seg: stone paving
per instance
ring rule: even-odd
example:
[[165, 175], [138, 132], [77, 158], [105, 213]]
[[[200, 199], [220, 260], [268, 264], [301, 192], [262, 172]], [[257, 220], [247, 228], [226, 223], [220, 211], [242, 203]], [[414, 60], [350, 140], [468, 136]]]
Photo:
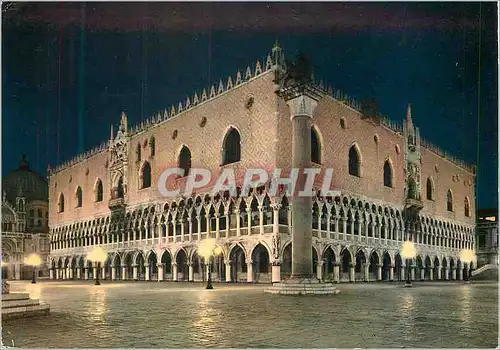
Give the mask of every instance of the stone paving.
[[215, 283], [213, 290], [205, 290], [202, 283], [114, 282], [104, 281], [101, 286], [94, 286], [92, 281], [71, 282], [45, 281], [33, 285], [28, 282], [11, 282], [11, 291], [29, 292], [32, 297], [51, 304], [51, 315], [23, 320], [9, 320], [3, 323], [3, 343], [10, 346], [13, 339], [16, 347], [61, 348], [83, 347], [88, 348], [165, 348], [169, 347], [276, 348], [375, 348], [387, 347], [450, 348], [492, 348], [498, 345], [498, 283], [473, 283], [466, 285], [461, 283], [415, 282], [413, 288], [404, 288], [402, 283], [342, 284], [338, 286], [341, 293], [335, 296], [285, 296], [264, 294], [265, 285], [232, 284], [228, 285]]

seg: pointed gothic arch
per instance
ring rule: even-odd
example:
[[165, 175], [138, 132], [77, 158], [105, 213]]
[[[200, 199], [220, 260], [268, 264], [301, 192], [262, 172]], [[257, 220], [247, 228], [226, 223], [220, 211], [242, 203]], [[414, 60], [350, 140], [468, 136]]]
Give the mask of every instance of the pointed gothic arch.
[[316, 127], [314, 126], [312, 127], [311, 128], [311, 160], [312, 162], [317, 164], [321, 164], [322, 157], [321, 150], [321, 141], [320, 136]]
[[450, 188], [447, 192], [447, 211], [453, 212], [453, 195], [451, 190]]
[[384, 162], [383, 175], [384, 186], [393, 188], [393, 172], [392, 165], [390, 159], [388, 159]]
[[361, 166], [360, 153], [358, 148], [356, 144], [354, 144], [350, 147], [348, 157], [348, 166], [349, 174], [355, 176], [360, 177], [361, 175]]
[[60, 193], [58, 201], [58, 212], [60, 213], [64, 212], [64, 194], [62, 193]]
[[434, 198], [434, 186], [433, 181], [431, 177], [429, 177], [427, 178], [426, 187], [426, 198], [429, 200], [433, 200]]
[[95, 202], [102, 202], [103, 200], [103, 186], [102, 182], [100, 178], [97, 178], [94, 188], [95, 198]]
[[226, 134], [224, 138], [222, 151], [223, 153], [222, 161], [222, 165], [224, 165], [238, 162], [241, 158], [241, 138], [240, 134], [236, 128], [230, 127]]
[[140, 181], [141, 186], [140, 189], [148, 188], [151, 187], [151, 167], [148, 161], [145, 161], [142, 167], [141, 166]]
[[79, 186], [77, 186], [75, 193], [76, 206], [74, 207], [78, 208], [82, 207], [82, 196], [83, 196], [81, 187]]
[[183, 145], [179, 153], [178, 160], [178, 168], [183, 169], [184, 173], [183, 172], [183, 177], [188, 176], [191, 166], [191, 152], [189, 148], [185, 145]]

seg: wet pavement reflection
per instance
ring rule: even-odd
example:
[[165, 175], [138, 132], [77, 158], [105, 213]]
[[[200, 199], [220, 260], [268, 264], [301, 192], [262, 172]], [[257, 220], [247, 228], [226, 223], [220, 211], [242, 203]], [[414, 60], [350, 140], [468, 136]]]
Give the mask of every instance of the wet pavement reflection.
[[27, 291], [33, 296], [51, 304], [50, 316], [3, 322], [3, 342], [10, 346], [13, 338], [16, 347], [31, 348], [133, 348], [201, 347], [248, 348], [256, 347], [291, 348], [354, 348], [410, 347], [425, 348], [490, 348], [498, 345], [498, 283], [415, 283], [413, 288], [405, 288], [400, 284], [340, 284], [341, 294], [336, 296], [317, 296], [297, 297], [263, 294], [264, 285], [236, 285], [214, 284], [215, 290], [205, 290], [201, 283], [115, 282], [104, 281], [101, 286], [94, 286], [92, 281], [43, 281], [33, 285], [27, 282], [11, 282], [11, 292]]

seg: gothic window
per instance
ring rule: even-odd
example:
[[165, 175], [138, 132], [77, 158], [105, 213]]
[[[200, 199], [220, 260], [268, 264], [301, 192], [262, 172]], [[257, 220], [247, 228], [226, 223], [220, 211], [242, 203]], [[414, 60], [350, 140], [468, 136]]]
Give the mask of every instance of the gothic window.
[[155, 138], [153, 135], [150, 139], [149, 146], [150, 144], [150, 155], [153, 156], [155, 155]]
[[179, 154], [178, 161], [178, 168], [185, 170], [183, 176], [187, 176], [189, 175], [189, 171], [191, 167], [191, 153], [188, 147], [184, 146], [183, 146]]
[[317, 132], [315, 128], [311, 128], [311, 161], [317, 164], [321, 164], [321, 145]]
[[426, 186], [427, 192], [427, 199], [429, 200], [433, 200], [433, 184], [431, 178], [429, 178], [428, 177]]
[[64, 211], [64, 195], [61, 193], [59, 197], [58, 207], [59, 211], [59, 213], [65, 212]]
[[418, 199], [417, 197], [416, 184], [414, 179], [412, 178], [414, 177], [410, 177], [408, 180], [408, 194], [407, 198], [412, 199]]
[[37, 215], [40, 219], [42, 216], [42, 211], [43, 210], [39, 209], [37, 211]]
[[140, 162], [141, 160], [141, 147], [140, 143], [138, 143], [136, 149], [136, 157], [137, 162]]
[[392, 169], [389, 161], [387, 159], [384, 164], [384, 167], [383, 172], [384, 172], [383, 176], [384, 186], [388, 187], [392, 187]]
[[143, 166], [141, 172], [141, 177], [140, 175], [141, 181], [141, 189], [147, 188], [151, 187], [151, 167], [149, 163], [149, 162], [146, 161]]
[[230, 128], [226, 135], [224, 139], [223, 146], [223, 160], [222, 165], [234, 163], [240, 161], [241, 155], [241, 143], [240, 145], [241, 140], [239, 132], [234, 128]]
[[78, 208], [82, 207], [82, 191], [80, 186], [78, 186], [76, 192], [76, 207]]
[[348, 166], [349, 170], [349, 174], [355, 176], [360, 177], [360, 159], [358, 151], [354, 145], [350, 147], [349, 154], [349, 161]]
[[447, 195], [447, 211], [453, 212], [453, 196], [451, 190], [448, 190]]
[[119, 180], [118, 181], [116, 192], [116, 197], [117, 199], [122, 198], [124, 198], [124, 190], [123, 181], [123, 177], [120, 176]]
[[103, 200], [103, 188], [102, 181], [99, 179], [98, 179], [96, 184], [95, 197], [96, 195], [95, 201], [98, 202], [104, 201]]
[[468, 197], [466, 197], [464, 201], [464, 214], [466, 217], [470, 217], [470, 206]]

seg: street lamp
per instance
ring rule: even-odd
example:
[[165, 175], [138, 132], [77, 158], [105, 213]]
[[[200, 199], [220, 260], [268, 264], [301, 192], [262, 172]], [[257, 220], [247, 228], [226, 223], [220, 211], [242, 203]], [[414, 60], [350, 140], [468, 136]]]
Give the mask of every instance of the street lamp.
[[410, 274], [410, 267], [411, 261], [416, 255], [415, 247], [413, 242], [409, 241], [405, 241], [403, 244], [401, 252], [402, 258], [406, 259], [407, 261], [406, 266], [407, 264], [407, 277], [405, 285], [405, 287], [411, 287], [412, 285]]
[[96, 276], [95, 285], [100, 285], [99, 279], [99, 275], [100, 265], [101, 263], [101, 265], [105, 263], [107, 259], [107, 254], [102, 247], [98, 246], [97, 245], [87, 256], [87, 260], [89, 260], [95, 263], [96, 265]]
[[36, 283], [36, 275], [35, 271], [38, 266], [41, 265], [41, 259], [39, 255], [35, 253], [31, 254], [29, 256], [25, 258], [24, 263], [27, 265], [31, 265], [33, 268], [32, 280], [31, 283], [34, 284]]
[[472, 267], [471, 267], [473, 260], [474, 262], [475, 254], [473, 250], [466, 249], [462, 249], [460, 253], [460, 260], [465, 263], [468, 263], [469, 265], [467, 272], [465, 273], [464, 280], [465, 283], [470, 283], [470, 279], [472, 271]]
[[216, 245], [216, 239], [207, 239], [202, 242], [198, 250], [200, 255], [204, 257], [206, 264], [208, 268], [208, 277], [207, 282], [206, 289], [213, 289], [211, 277], [211, 268], [210, 257], [219, 255], [222, 251], [221, 248]]

